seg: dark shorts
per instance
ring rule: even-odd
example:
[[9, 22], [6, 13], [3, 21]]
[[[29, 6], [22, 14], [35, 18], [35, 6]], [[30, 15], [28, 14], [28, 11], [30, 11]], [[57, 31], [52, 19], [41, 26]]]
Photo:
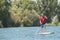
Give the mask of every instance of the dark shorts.
[[41, 28], [44, 28], [45, 26], [45, 24], [41, 24]]

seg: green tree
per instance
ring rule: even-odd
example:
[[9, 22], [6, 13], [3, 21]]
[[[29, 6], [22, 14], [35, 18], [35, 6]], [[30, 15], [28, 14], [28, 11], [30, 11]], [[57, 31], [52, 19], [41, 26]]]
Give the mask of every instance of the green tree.
[[45, 13], [47, 17], [48, 17], [47, 22], [50, 22], [48, 23], [52, 22], [52, 19], [51, 18], [57, 14], [56, 11], [57, 4], [57, 0], [42, 0], [42, 6], [41, 10], [43, 7], [43, 13]]
[[[15, 0], [15, 1], [11, 3], [11, 6], [9, 12], [10, 10], [10, 15], [12, 20], [14, 20], [15, 25], [19, 26], [23, 26], [26, 25], [28, 26], [31, 25], [29, 26], [33, 25], [33, 21], [37, 19], [39, 16], [37, 12], [37, 6], [36, 8], [37, 4], [36, 3], [30, 0], [23, 0], [19, 1]], [[17, 25], [18, 24], [20, 25]]]
[[5, 0], [0, 0], [0, 19], [2, 22], [3, 27], [8, 27], [8, 25], [6, 24], [8, 24], [9, 12], [8, 13], [9, 7], [9, 3]]

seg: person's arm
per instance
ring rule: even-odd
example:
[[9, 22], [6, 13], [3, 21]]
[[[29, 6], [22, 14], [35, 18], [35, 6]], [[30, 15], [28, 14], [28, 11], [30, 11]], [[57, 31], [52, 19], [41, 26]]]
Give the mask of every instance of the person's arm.
[[40, 17], [40, 24], [42, 24], [41, 19]]
[[46, 15], [45, 18], [47, 19]]
[[41, 24], [42, 24], [41, 20], [40, 23]]

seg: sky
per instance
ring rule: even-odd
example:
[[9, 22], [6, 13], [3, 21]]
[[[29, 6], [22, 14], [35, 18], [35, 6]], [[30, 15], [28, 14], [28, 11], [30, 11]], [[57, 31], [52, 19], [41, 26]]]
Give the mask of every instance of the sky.
[[[60, 0], [58, 0], [58, 5], [60, 2]], [[33, 0], [35, 1], [37, 0]]]
[[[60, 0], [58, 0], [58, 5], [60, 2]], [[32, 0], [35, 1], [37, 0]], [[13, 0], [13, 1], [14, 1], [15, 0]]]
[[58, 0], [58, 3], [60, 3], [60, 0]]

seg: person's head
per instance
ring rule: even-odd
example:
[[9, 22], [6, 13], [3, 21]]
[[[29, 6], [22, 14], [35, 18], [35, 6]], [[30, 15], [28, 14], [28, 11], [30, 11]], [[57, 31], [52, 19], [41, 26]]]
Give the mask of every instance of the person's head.
[[41, 16], [45, 15], [43, 14], [42, 12]]

